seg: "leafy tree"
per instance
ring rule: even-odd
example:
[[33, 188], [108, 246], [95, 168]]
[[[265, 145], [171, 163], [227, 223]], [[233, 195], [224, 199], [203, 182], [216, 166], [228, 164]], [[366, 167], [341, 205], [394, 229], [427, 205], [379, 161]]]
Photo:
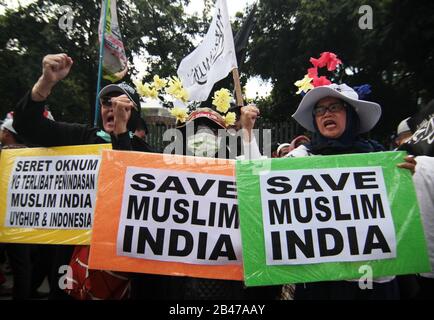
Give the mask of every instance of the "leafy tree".
[[[20, 7], [15, 10], [7, 10], [0, 18], [0, 63], [5, 71], [0, 76], [1, 83], [0, 92], [2, 97], [1, 114], [4, 114], [12, 108], [37, 79], [40, 73], [42, 57], [49, 53], [66, 52], [73, 58], [74, 64], [71, 74], [57, 86], [49, 100], [54, 116], [64, 121], [93, 122], [99, 47], [97, 36], [101, 1], [87, 0], [53, 0], [43, 1], [39, 0], [25, 7]], [[184, 7], [190, 0], [127, 0], [118, 2], [118, 16], [127, 56], [131, 65], [130, 76], [137, 72], [133, 65], [133, 54], [148, 53], [148, 69], [154, 73], [159, 73], [164, 76], [173, 75], [178, 63], [192, 48], [191, 42], [200, 28], [200, 19], [196, 17], [189, 17], [184, 14]], [[70, 30], [59, 29], [60, 8], [63, 4], [73, 8], [73, 24]]]
[[[373, 86], [373, 93], [370, 99], [379, 102], [383, 108], [383, 116], [374, 133], [379, 137], [384, 137], [391, 133], [404, 117], [415, 113], [418, 109], [418, 102], [427, 101], [432, 97], [434, 81], [428, 73], [433, 67], [434, 5], [433, 1], [422, 1], [414, 2], [398, 0], [366, 1], [352, 0], [318, 1], [298, 0], [261, 0], [259, 3], [258, 20], [248, 52], [248, 62], [249, 74], [272, 80], [274, 87], [272, 94], [272, 106], [261, 111], [264, 116], [276, 120], [284, 118], [289, 119], [302, 98], [295, 95], [296, 89], [294, 82], [302, 78], [307, 72], [310, 57], [318, 57], [322, 51], [334, 51], [343, 61], [345, 65], [333, 80], [353, 85], [368, 83]], [[360, 30], [358, 21], [362, 16], [359, 12], [359, 7], [366, 4], [372, 6], [374, 26], [372, 30]]]

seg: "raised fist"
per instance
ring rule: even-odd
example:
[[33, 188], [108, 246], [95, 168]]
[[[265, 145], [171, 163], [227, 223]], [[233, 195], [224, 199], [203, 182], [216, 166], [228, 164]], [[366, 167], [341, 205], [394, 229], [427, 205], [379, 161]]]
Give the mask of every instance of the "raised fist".
[[125, 95], [120, 96], [111, 98], [112, 108], [113, 106], [114, 124], [114, 134], [117, 135], [124, 133], [128, 131], [127, 124], [131, 116], [131, 111], [134, 106], [133, 102]]
[[44, 81], [54, 84], [64, 79], [69, 73], [73, 64], [73, 60], [66, 54], [62, 53], [63, 54], [53, 54], [47, 55], [43, 58], [42, 65], [43, 68], [42, 73], [42, 77]]
[[62, 53], [62, 54], [47, 55], [43, 58], [42, 65], [42, 75], [35, 84], [32, 89], [31, 97], [33, 101], [43, 101], [48, 98], [50, 94], [52, 89], [56, 84], [58, 82], [65, 78], [69, 73], [73, 64], [73, 60], [67, 55]]
[[248, 131], [252, 130], [255, 124], [256, 120], [260, 113], [258, 108], [255, 105], [251, 104], [241, 108], [241, 124], [242, 128]]

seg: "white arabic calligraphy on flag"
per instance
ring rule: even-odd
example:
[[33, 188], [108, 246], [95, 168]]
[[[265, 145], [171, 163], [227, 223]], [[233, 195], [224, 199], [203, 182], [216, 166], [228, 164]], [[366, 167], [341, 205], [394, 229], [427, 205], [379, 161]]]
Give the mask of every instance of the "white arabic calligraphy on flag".
[[226, 0], [217, 0], [216, 11], [213, 18], [207, 33], [201, 44], [195, 50], [182, 60], [178, 69], [177, 73], [182, 82], [184, 87], [189, 93], [189, 101], [206, 101], [214, 84], [228, 75], [233, 69], [237, 68], [237, 63], [232, 32], [228, 14]]

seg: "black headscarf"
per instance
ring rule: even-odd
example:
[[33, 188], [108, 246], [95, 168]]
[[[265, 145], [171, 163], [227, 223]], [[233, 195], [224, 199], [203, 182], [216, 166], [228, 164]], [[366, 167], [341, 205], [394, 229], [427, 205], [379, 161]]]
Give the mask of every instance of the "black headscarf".
[[312, 113], [313, 122], [315, 129], [310, 143], [305, 145], [312, 154], [325, 155], [347, 154], [352, 153], [365, 153], [381, 151], [385, 151], [385, 148], [380, 144], [374, 140], [367, 140], [360, 137], [358, 133], [360, 120], [357, 114], [351, 105], [346, 104], [346, 127], [344, 133], [339, 138], [335, 139], [327, 138], [320, 134], [315, 118], [315, 117]]

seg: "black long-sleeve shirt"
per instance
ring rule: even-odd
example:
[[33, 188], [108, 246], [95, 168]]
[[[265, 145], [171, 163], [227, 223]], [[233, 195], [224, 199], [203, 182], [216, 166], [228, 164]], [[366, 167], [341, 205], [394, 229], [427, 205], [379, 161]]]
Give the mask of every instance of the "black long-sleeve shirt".
[[[29, 91], [20, 101], [16, 107], [14, 113], [14, 121], [13, 126], [18, 133], [27, 143], [36, 144], [45, 147], [94, 144], [99, 144], [108, 143], [97, 133], [101, 131], [99, 128], [83, 124], [59, 122], [45, 118], [43, 114], [45, 110], [45, 101], [36, 102], [31, 99], [31, 91]], [[152, 148], [145, 143], [139, 145], [129, 137], [129, 133], [127, 132], [117, 137], [112, 136], [112, 143], [113, 149], [152, 152]]]
[[13, 126], [20, 136], [28, 142], [46, 147], [74, 145], [97, 144], [107, 143], [107, 142], [96, 134], [100, 129], [86, 125], [73, 123], [69, 123], [53, 121], [44, 117], [45, 105], [45, 101], [40, 102], [36, 102], [31, 99], [31, 92], [28, 92], [20, 101], [16, 107], [14, 113], [14, 121]]

